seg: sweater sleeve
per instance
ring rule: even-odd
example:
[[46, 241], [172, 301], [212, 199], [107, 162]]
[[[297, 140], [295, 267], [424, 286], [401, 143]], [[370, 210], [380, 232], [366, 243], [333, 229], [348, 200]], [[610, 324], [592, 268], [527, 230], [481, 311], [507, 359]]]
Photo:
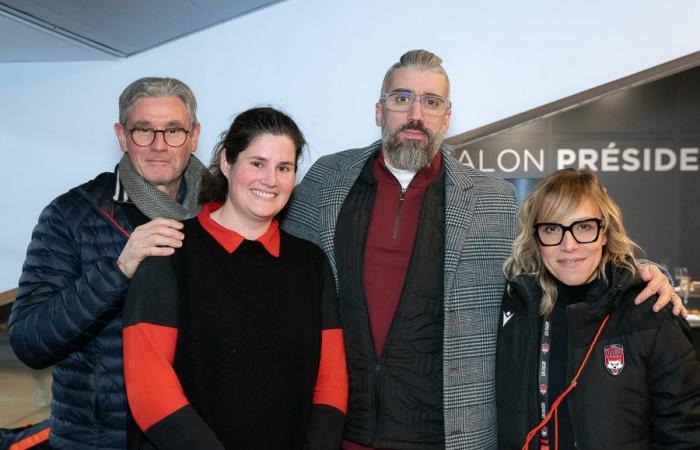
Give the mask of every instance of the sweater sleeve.
[[307, 435], [307, 448], [311, 450], [328, 449], [338, 449], [341, 442], [345, 416], [347, 409], [348, 383], [343, 334], [339, 316], [337, 299], [333, 275], [327, 260], [324, 266], [324, 277], [322, 297], [322, 305], [323, 309], [321, 351], [318, 373], [313, 399], [313, 405]]
[[189, 404], [173, 366], [178, 332], [178, 308], [179, 296], [177, 280], [169, 257], [150, 257], [143, 261], [132, 279], [125, 302], [123, 340], [125, 383], [129, 405], [135, 421], [146, 437], [160, 450], [211, 449], [224, 449], [212, 430]]
[[123, 298], [129, 281], [118, 268], [113, 257], [95, 258], [91, 264], [85, 264], [84, 257], [92, 251], [80, 242], [86, 237], [77, 235], [70, 222], [83, 221], [85, 215], [91, 213], [93, 208], [70, 193], [57, 199], [43, 210], [34, 229], [23, 266], [16, 300], [13, 305], [9, 323], [9, 334], [11, 346], [19, 359], [32, 368], [39, 369], [58, 363], [93, 340], [121, 310]]
[[665, 317], [659, 329], [649, 358], [648, 379], [651, 402], [651, 435], [652, 447], [670, 449], [700, 448], [700, 360], [693, 346], [690, 327], [684, 319], [672, 316], [668, 311], [664, 311]]

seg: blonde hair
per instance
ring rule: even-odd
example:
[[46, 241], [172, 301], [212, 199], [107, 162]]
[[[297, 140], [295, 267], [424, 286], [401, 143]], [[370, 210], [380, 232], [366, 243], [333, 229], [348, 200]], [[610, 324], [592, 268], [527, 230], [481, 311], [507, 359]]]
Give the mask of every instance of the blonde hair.
[[642, 250], [626, 235], [620, 208], [608, 194], [596, 174], [588, 170], [564, 169], [551, 174], [540, 181], [531, 193], [527, 196], [520, 209], [518, 217], [518, 229], [511, 256], [504, 262], [504, 272], [506, 277], [511, 279], [519, 275], [526, 275], [536, 279], [543, 292], [540, 308], [541, 315], [550, 315], [556, 301], [557, 291], [555, 279], [544, 266], [540, 255], [539, 246], [534, 230], [534, 225], [539, 222], [560, 220], [575, 210], [581, 202], [589, 199], [600, 212], [603, 223], [600, 235], [607, 232], [607, 241], [603, 247], [601, 260], [597, 269], [598, 276], [605, 279], [605, 268], [608, 263], [621, 267], [637, 275], [635, 253]]

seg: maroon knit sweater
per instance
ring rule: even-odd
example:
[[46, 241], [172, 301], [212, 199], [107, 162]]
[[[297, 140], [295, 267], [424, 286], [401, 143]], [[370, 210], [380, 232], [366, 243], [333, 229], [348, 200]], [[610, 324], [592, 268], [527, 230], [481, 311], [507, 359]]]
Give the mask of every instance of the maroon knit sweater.
[[[364, 252], [363, 279], [371, 329], [376, 355], [381, 356], [383, 352], [383, 346], [397, 308], [402, 291], [415, 240], [423, 200], [428, 187], [440, 176], [442, 165], [441, 153], [437, 153], [430, 165], [418, 171], [405, 191], [386, 166], [381, 151], [372, 162], [371, 170], [377, 184], [376, 195], [366, 239]], [[368, 447], [348, 441], [343, 441], [342, 450], [373, 450]]]
[[399, 301], [413, 248], [421, 209], [427, 188], [440, 176], [442, 161], [439, 151], [430, 165], [422, 169], [414, 176], [407, 189], [403, 192], [399, 183], [386, 166], [381, 151], [372, 163], [371, 170], [377, 184], [376, 196], [366, 240], [364, 252], [363, 279], [376, 354], [381, 357], [384, 342], [387, 335]]

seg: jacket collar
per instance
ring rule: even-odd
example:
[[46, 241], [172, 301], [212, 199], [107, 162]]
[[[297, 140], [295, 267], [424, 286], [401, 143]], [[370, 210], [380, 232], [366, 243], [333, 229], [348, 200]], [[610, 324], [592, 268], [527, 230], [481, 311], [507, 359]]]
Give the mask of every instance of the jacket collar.
[[[105, 172], [100, 174], [94, 179], [72, 189], [71, 190], [85, 199], [94, 209], [97, 213], [114, 226], [116, 232], [127, 237], [134, 227], [126, 213], [122, 207], [116, 207], [117, 205], [113, 198], [118, 189], [117, 185], [119, 184], [116, 168], [114, 172]], [[135, 208], [133, 204], [127, 201], [119, 203], [122, 205]]]
[[444, 146], [441, 150], [443, 156], [442, 160], [443, 160], [444, 169], [447, 175], [446, 182], [453, 185], [458, 189], [463, 190], [471, 189], [474, 185], [470, 176], [461, 163], [449, 155], [447, 150]]
[[[612, 310], [617, 309], [624, 300], [626, 292], [639, 286], [640, 280], [629, 271], [620, 267], [616, 267], [608, 263], [605, 280], [599, 280], [589, 291], [585, 302], [574, 304], [569, 307], [570, 316], [574, 322], [587, 323], [591, 320], [597, 321]], [[542, 294], [541, 288], [534, 277], [524, 275], [520, 275], [509, 281], [508, 288], [512, 299], [508, 305], [521, 312], [525, 310], [534, 311], [539, 311], [539, 304]]]
[[509, 281], [506, 287], [508, 291], [509, 295], [504, 296], [504, 308], [510, 309], [519, 314], [527, 314], [533, 316], [539, 316], [539, 303], [542, 296], [542, 292], [540, 286], [533, 277], [520, 275]]
[[[369, 146], [364, 148], [359, 149], [356, 157], [344, 158], [338, 162], [338, 170], [346, 176], [352, 177], [353, 181], [357, 177], [367, 161], [373, 154], [380, 150], [381, 146], [381, 140], [377, 140]], [[358, 148], [354, 150], [349, 150], [349, 152], [357, 152]]]

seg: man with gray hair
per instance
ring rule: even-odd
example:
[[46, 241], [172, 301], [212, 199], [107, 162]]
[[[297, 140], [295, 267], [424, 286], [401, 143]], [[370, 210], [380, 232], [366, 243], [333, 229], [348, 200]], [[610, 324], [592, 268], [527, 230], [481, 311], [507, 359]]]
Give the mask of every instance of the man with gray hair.
[[106, 172], [58, 197], [44, 209], [33, 232], [9, 323], [10, 342], [17, 356], [33, 369], [53, 366], [53, 397], [50, 424], [50, 446], [55, 449], [124, 449], [126, 445], [127, 411], [122, 362], [121, 311], [129, 280], [143, 259], [148, 256], [172, 254], [182, 244], [181, 221], [196, 215], [199, 183], [206, 168], [192, 153], [196, 150], [200, 131], [196, 116], [196, 101], [188, 86], [173, 78], [142, 78], [130, 84], [119, 97], [119, 121], [114, 127], [123, 155], [114, 172]]
[[[408, 51], [387, 71], [375, 112], [376, 123], [382, 130], [382, 139], [369, 146], [323, 157], [314, 164], [295, 191], [283, 227], [290, 233], [317, 243], [326, 253], [334, 270], [345, 338], [350, 387], [343, 450], [384, 449], [463, 450], [496, 449], [495, 359], [496, 333], [505, 283], [501, 266], [510, 252], [516, 226], [516, 202], [511, 184], [460, 164], [441, 146], [451, 117], [449, 81], [440, 58], [427, 50]], [[661, 289], [667, 303], [672, 288], [659, 270], [643, 295]]]

